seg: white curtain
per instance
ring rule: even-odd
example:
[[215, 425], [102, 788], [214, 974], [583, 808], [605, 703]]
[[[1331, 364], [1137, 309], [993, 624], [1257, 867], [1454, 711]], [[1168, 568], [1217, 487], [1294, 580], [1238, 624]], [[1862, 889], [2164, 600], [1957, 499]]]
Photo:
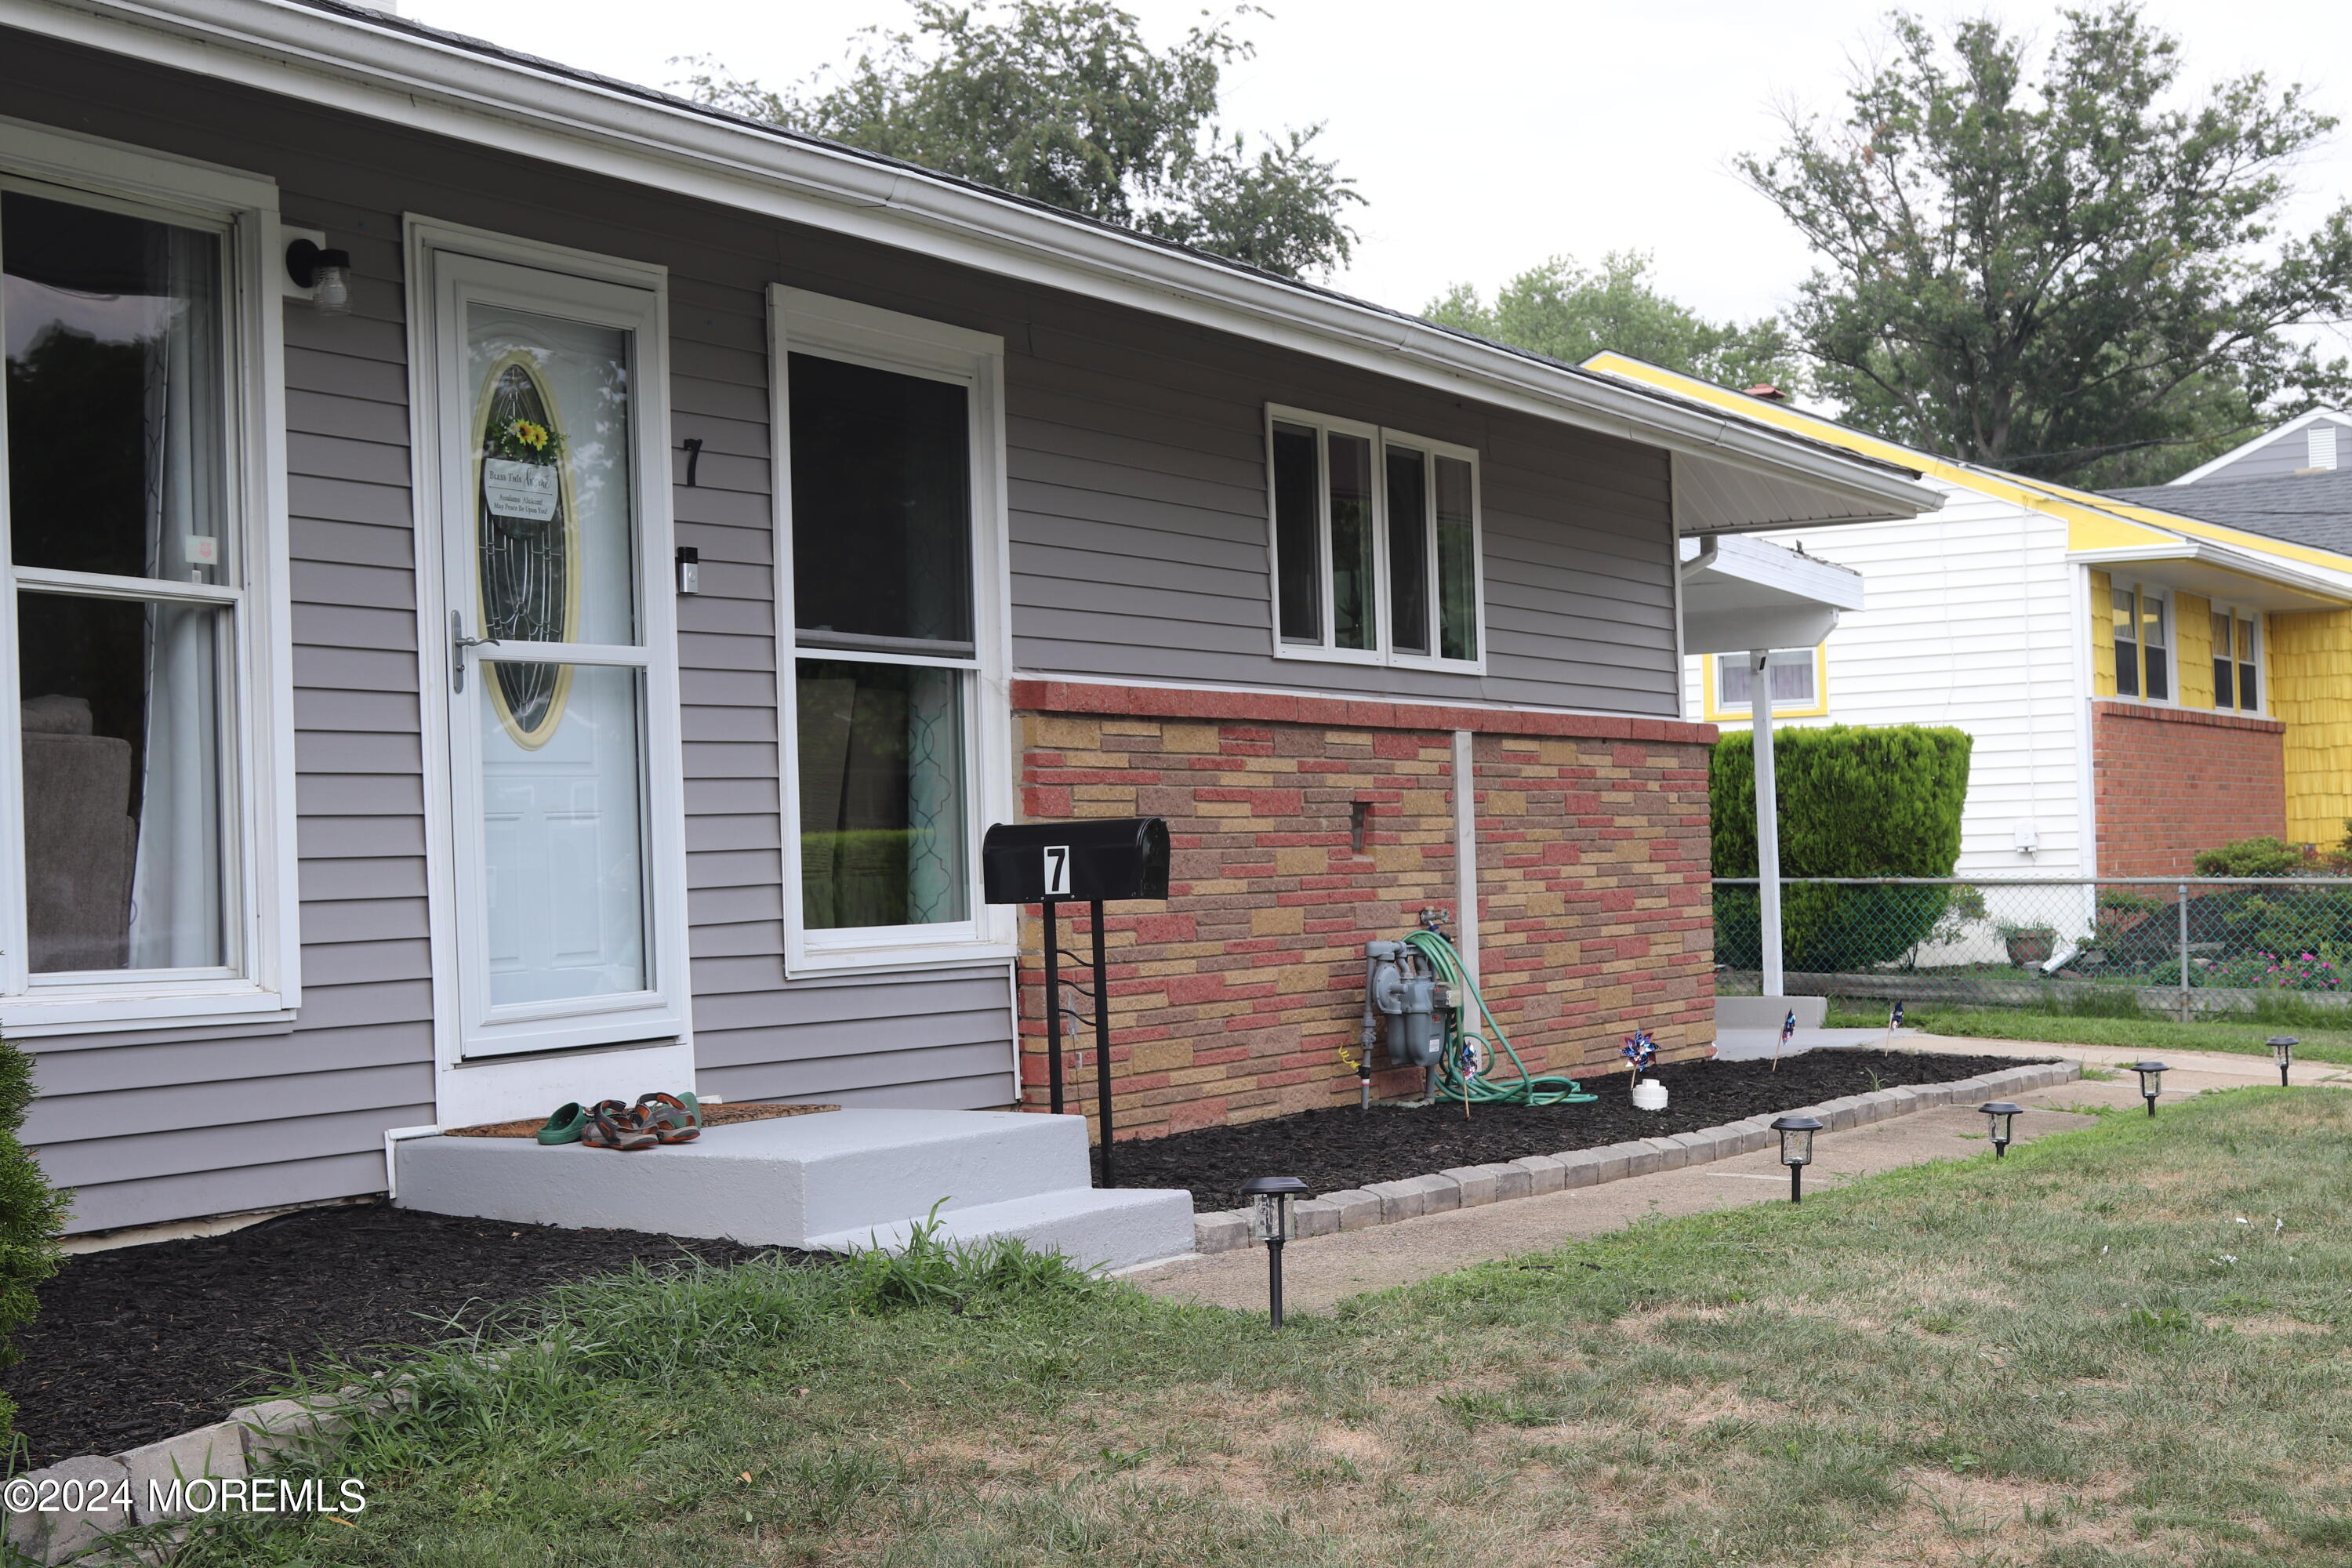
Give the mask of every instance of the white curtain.
[[[145, 739], [130, 938], [130, 966], [135, 969], [204, 967], [228, 963], [224, 942], [217, 661], [223, 612], [179, 605], [148, 605]], [[170, 326], [149, 340], [146, 405], [148, 557], [151, 575], [178, 582], [222, 580], [218, 570], [192, 565], [190, 540], [209, 539], [221, 550], [221, 378], [216, 239], [208, 235], [156, 226], [172, 304]]]

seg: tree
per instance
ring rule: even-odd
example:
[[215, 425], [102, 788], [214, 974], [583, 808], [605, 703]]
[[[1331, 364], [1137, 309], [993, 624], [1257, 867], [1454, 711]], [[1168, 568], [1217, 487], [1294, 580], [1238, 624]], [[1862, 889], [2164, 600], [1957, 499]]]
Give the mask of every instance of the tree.
[[1458, 283], [1423, 312], [1434, 321], [1573, 363], [1608, 349], [1704, 380], [1745, 387], [1763, 381], [1787, 389], [1800, 382], [1803, 373], [1786, 332], [1770, 317], [1748, 325], [1711, 323], [1658, 290], [1651, 280], [1652, 258], [1643, 252], [1609, 253], [1598, 272], [1587, 272], [1567, 257], [1554, 258], [1509, 279], [1487, 307], [1473, 286]]
[[1986, 18], [1958, 22], [1942, 43], [1914, 16], [1893, 15], [1887, 57], [1855, 70], [1840, 125], [1788, 112], [1786, 143], [1769, 158], [1738, 160], [1744, 180], [1780, 208], [1825, 263], [1803, 286], [1791, 324], [1824, 392], [1853, 424], [1939, 453], [2084, 483], [2152, 482], [2274, 420], [2348, 389], [2344, 361], [2321, 362], [2292, 329], [2342, 318], [2352, 284], [2352, 209], [2340, 208], [2307, 237], [2278, 234], [2288, 166], [2336, 124], [2308, 108], [2300, 87], [2274, 93], [2258, 73], [2224, 82], [2193, 108], [2173, 104], [2179, 47], [2127, 4], [2070, 12], [2032, 83], [2027, 45]]
[[1342, 218], [1362, 197], [1312, 145], [1322, 126], [1251, 139], [1215, 123], [1223, 67], [1254, 53], [1233, 26], [1254, 6], [1191, 31], [1173, 47], [1154, 50], [1142, 37], [1137, 17], [1101, 0], [981, 0], [973, 5], [912, 0], [913, 31], [865, 30], [846, 66], [780, 91], [736, 76], [707, 58], [681, 61], [699, 68], [683, 84], [698, 101], [880, 153], [1294, 277], [1325, 273], [1349, 258], [1356, 236]]

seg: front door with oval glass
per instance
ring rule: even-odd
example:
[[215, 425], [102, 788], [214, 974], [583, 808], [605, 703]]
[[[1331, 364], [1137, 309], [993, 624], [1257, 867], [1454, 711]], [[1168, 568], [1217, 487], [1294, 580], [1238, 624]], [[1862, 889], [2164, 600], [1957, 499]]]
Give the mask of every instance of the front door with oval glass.
[[436, 261], [437, 399], [448, 705], [453, 889], [464, 1055], [474, 1057], [677, 1037], [682, 956], [665, 937], [679, 879], [658, 827], [675, 819], [674, 684], [656, 531], [664, 457], [647, 352], [659, 320], [652, 292], [474, 258], [442, 255]]

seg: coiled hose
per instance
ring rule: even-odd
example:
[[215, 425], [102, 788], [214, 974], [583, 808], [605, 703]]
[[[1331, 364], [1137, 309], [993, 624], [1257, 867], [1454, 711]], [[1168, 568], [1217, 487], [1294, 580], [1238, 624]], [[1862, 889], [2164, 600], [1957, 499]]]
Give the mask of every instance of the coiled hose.
[[[1539, 1106], [1591, 1102], [1598, 1097], [1582, 1091], [1577, 1080], [1560, 1076], [1530, 1076], [1485, 1002], [1456, 950], [1441, 932], [1427, 930], [1413, 931], [1404, 940], [1430, 963], [1437, 976], [1475, 1005], [1490, 1035], [1464, 1028], [1467, 1006], [1454, 1008], [1438, 1068], [1437, 1098], [1475, 1104]], [[1466, 1077], [1460, 1068], [1464, 1048], [1470, 1039], [1486, 1047], [1489, 1039], [1507, 1055], [1518, 1076], [1516, 1083], [1493, 1083], [1483, 1074]], [[1491, 1063], [1491, 1048], [1485, 1053]]]

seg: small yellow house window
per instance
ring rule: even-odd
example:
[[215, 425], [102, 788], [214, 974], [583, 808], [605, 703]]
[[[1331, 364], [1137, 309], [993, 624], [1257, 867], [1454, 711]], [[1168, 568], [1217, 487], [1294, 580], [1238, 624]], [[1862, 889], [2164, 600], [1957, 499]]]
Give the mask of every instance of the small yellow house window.
[[2166, 598], [2136, 586], [2129, 588], [2118, 587], [2110, 591], [2116, 694], [2159, 701], [2171, 700], [2169, 606]]
[[2210, 616], [2215, 708], [2249, 712], [2261, 712], [2262, 705], [2258, 647], [2258, 616], [2253, 613], [2217, 607]]
[[[1775, 717], [1809, 717], [1827, 714], [1825, 647], [1780, 651], [1769, 653], [1765, 675]], [[1706, 655], [1703, 661], [1705, 716], [1708, 721], [1736, 721], [1752, 718], [1753, 678], [1748, 655]]]

